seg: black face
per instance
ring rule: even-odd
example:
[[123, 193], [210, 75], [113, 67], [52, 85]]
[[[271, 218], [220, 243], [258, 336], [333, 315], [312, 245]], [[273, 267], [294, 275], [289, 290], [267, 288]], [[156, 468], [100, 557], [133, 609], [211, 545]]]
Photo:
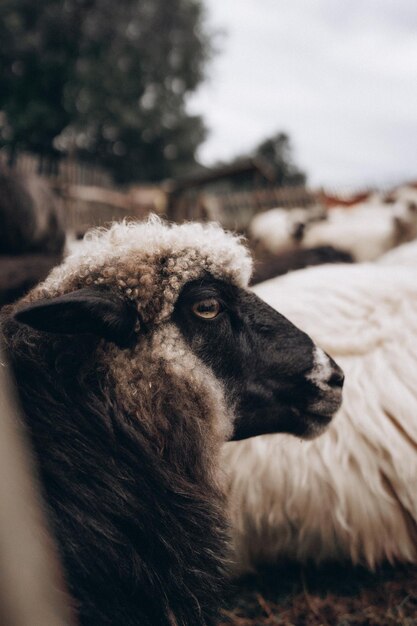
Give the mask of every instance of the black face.
[[[340, 405], [343, 374], [338, 366], [301, 331], [254, 294], [208, 276], [201, 280], [189, 283], [183, 288], [174, 310], [173, 319], [193, 350], [224, 384], [228, 399], [235, 410], [234, 439], [240, 439], [267, 433], [286, 432], [305, 437], [311, 437], [320, 433], [329, 422]], [[42, 300], [19, 307], [14, 314], [15, 319], [41, 331], [69, 334], [80, 333], [94, 334], [116, 344], [122, 349], [134, 345], [136, 341], [137, 313], [134, 305], [109, 288], [92, 286], [83, 288], [56, 298]]]
[[236, 418], [233, 439], [241, 439], [265, 433], [286, 432], [309, 438], [320, 433], [329, 422], [340, 405], [343, 375], [340, 369], [328, 356], [315, 346], [310, 338], [254, 294], [212, 278], [207, 278], [189, 283], [183, 288], [175, 308], [173, 319], [196, 355], [223, 381], [229, 397], [235, 408]]

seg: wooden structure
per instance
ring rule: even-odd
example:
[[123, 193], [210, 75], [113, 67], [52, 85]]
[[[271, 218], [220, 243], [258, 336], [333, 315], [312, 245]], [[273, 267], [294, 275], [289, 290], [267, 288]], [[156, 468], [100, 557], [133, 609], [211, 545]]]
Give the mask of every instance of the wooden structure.
[[58, 191], [63, 201], [66, 220], [68, 230], [78, 235], [82, 235], [90, 228], [94, 226], [103, 226], [113, 221], [119, 221], [123, 219], [143, 219], [150, 213], [163, 214], [166, 204], [166, 195], [157, 187], [136, 187], [126, 192], [98, 187], [76, 185], [60, 186]]
[[23, 174], [32, 175], [36, 175], [48, 178], [52, 185], [56, 186], [65, 185], [85, 185], [98, 186], [108, 188], [112, 187], [114, 183], [111, 175], [107, 170], [99, 166], [78, 161], [70, 157], [53, 158], [51, 157], [47, 158], [37, 155], [24, 152], [18, 152], [13, 155], [13, 161], [6, 150], [0, 151], [0, 164], [7, 166]]
[[[105, 225], [114, 220], [129, 219], [142, 219], [152, 212], [179, 223], [186, 220], [217, 221], [226, 228], [244, 232], [255, 213], [279, 206], [289, 208], [310, 206], [317, 202], [315, 195], [304, 187], [274, 187], [274, 172], [267, 162], [259, 158], [244, 159], [231, 164], [201, 171], [189, 177], [167, 181], [160, 185], [138, 185], [124, 191], [115, 188], [110, 175], [102, 168], [78, 162], [69, 158], [63, 158], [54, 162], [42, 160], [38, 156], [22, 153], [15, 156], [13, 167], [25, 174], [39, 174], [47, 177], [52, 187], [61, 198], [68, 229], [79, 237], [90, 227]], [[7, 153], [0, 151], [0, 162], [7, 162]]]
[[249, 158], [232, 164], [204, 171], [191, 177], [165, 183], [164, 188], [168, 194], [167, 214], [170, 219], [179, 222], [186, 220], [216, 220], [228, 229], [244, 230], [255, 213], [278, 206], [290, 207], [308, 206], [315, 203], [315, 197], [303, 187], [274, 187], [274, 171], [264, 160], [257, 158]]

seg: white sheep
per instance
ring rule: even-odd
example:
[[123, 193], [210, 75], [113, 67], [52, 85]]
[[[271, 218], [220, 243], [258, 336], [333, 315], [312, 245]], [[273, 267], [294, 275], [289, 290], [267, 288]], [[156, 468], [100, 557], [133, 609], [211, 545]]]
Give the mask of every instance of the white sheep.
[[279, 208], [275, 208], [255, 215], [250, 224], [249, 229], [249, 233], [252, 240], [256, 242], [261, 242], [265, 248], [270, 252], [275, 252], [291, 248], [294, 244], [291, 229], [291, 224], [288, 211]]
[[404, 241], [409, 241], [417, 236], [417, 212], [410, 203], [398, 202], [387, 204], [372, 202], [362, 203], [349, 208], [343, 207], [337, 207], [329, 211], [328, 219], [319, 223], [311, 224], [304, 234], [301, 246], [308, 248], [324, 245], [330, 245], [350, 253], [360, 262], [374, 260], [395, 246]]
[[395, 201], [408, 202], [417, 204], [417, 185], [402, 185], [393, 190], [388, 196]]
[[296, 208], [292, 209], [276, 208], [255, 215], [250, 224], [249, 229], [249, 236], [255, 242], [262, 245], [269, 253], [275, 254], [294, 249], [303, 235], [305, 226], [311, 222], [319, 220], [323, 217], [322, 210], [318, 207], [311, 207], [307, 208]]
[[340, 410], [326, 433], [315, 441], [303, 442], [287, 435], [260, 437], [250, 441], [226, 444], [224, 451], [224, 464], [229, 477], [229, 495], [238, 573], [248, 571], [260, 563], [273, 563], [286, 558], [319, 562], [328, 559], [346, 560], [372, 567], [385, 560], [417, 562], [417, 242], [387, 256], [386, 262], [346, 266], [324, 266], [305, 270], [260, 284], [255, 289], [256, 293], [306, 331], [340, 363], [345, 373], [344, 401]]
[[413, 241], [401, 245], [388, 252], [378, 259], [378, 263], [385, 265], [393, 265], [406, 266], [417, 268], [417, 243]]

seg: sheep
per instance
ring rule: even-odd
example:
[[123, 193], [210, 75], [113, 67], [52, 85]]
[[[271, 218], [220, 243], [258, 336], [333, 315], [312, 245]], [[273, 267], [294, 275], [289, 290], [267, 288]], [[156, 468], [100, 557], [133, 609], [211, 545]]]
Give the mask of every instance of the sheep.
[[39, 253], [55, 255], [62, 253], [65, 241], [65, 233], [63, 225], [63, 219], [57, 201], [47, 184], [41, 178], [0, 169], [0, 216], [3, 227], [0, 231], [0, 255], [11, 255], [29, 253]]
[[386, 198], [390, 201], [394, 202], [398, 201], [411, 203], [417, 205], [417, 188], [416, 184], [412, 184], [408, 185], [403, 185], [398, 187], [390, 192]]
[[353, 256], [347, 252], [342, 251], [329, 246], [322, 246], [315, 248], [288, 250], [279, 254], [271, 255], [266, 255], [255, 260], [251, 284], [254, 285], [289, 272], [311, 266], [329, 263], [353, 263]]
[[325, 217], [319, 207], [311, 207], [307, 209], [303, 208], [290, 209], [276, 208], [255, 215], [250, 224], [249, 229], [249, 237], [255, 248], [259, 247], [269, 253], [275, 254], [296, 248], [303, 236], [304, 230], [309, 223], [319, 221]]
[[35, 285], [44, 279], [53, 267], [59, 264], [62, 259], [61, 255], [26, 254], [22, 255], [0, 255], [0, 307], [5, 304], [13, 302], [26, 293]]
[[407, 243], [405, 243], [397, 247], [385, 254], [379, 259], [378, 258], [378, 263], [383, 264], [403, 266], [417, 267], [417, 243], [414, 241]]
[[313, 437], [323, 431], [340, 405], [343, 375], [339, 367], [303, 333], [246, 289], [252, 267], [249, 253], [236, 238], [214, 225], [190, 224], [170, 226], [154, 218], [144, 223], [115, 224], [108, 230], [95, 232], [38, 286], [16, 304], [2, 308], [0, 324], [38, 465], [50, 519], [59, 547], [81, 626], [215, 625], [228, 561], [228, 525], [219, 458], [222, 444], [227, 438], [241, 439], [269, 432], [290, 432], [302, 437]]
[[46, 277], [49, 271], [62, 260], [65, 241], [65, 235], [62, 216], [56, 199], [45, 182], [38, 178], [0, 169], [0, 306], [16, 299]]
[[227, 488], [232, 520], [237, 573], [248, 572], [261, 563], [275, 563], [280, 560], [293, 559], [303, 562], [337, 560], [374, 567], [385, 560], [417, 563], [417, 285], [416, 277], [417, 245], [414, 241], [398, 257], [402, 265], [395, 264], [395, 251], [390, 262], [369, 263], [349, 266], [333, 265], [307, 269], [258, 285], [254, 292], [312, 336], [342, 367], [346, 375], [343, 405], [326, 433], [318, 440], [302, 443], [285, 435], [264, 437], [225, 445], [223, 463], [228, 476]]
[[301, 245], [306, 248], [327, 245], [334, 246], [353, 255], [356, 260], [361, 262], [374, 260], [390, 249], [402, 242], [411, 240], [417, 236], [417, 213], [414, 209], [412, 203], [377, 204], [370, 202], [357, 205], [349, 209], [342, 207], [332, 209], [329, 213], [327, 220], [316, 224], [311, 224], [304, 234]]
[[305, 231], [314, 223], [325, 218], [319, 207], [312, 207], [308, 209], [301, 208], [289, 210], [277, 208], [256, 215], [251, 222], [249, 230], [249, 242], [255, 258], [255, 267], [251, 282], [254, 284], [291, 271], [313, 265], [338, 262], [352, 262], [353, 258], [351, 254], [328, 245], [324, 245], [305, 249], [300, 247]]

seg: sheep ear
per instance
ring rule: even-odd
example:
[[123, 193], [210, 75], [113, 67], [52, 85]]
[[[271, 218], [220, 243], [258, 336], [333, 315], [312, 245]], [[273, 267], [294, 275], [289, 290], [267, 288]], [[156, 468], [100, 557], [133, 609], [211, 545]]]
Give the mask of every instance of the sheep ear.
[[127, 301], [120, 295], [107, 288], [97, 287], [89, 287], [77, 290], [55, 298], [41, 300], [18, 309], [13, 315], [16, 320], [38, 330], [54, 333], [67, 334], [81, 334], [90, 333], [113, 342], [122, 348], [131, 345], [135, 336], [134, 329], [139, 317], [133, 304]]

